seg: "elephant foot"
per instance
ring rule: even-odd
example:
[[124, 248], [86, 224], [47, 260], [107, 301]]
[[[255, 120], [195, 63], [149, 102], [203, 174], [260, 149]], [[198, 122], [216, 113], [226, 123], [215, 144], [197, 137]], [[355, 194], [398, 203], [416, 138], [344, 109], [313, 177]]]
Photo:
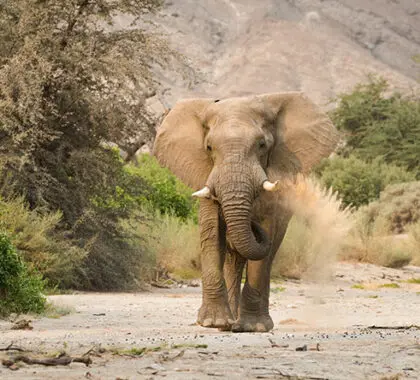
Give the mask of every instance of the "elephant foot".
[[267, 332], [273, 329], [274, 325], [272, 320], [269, 315], [260, 315], [244, 314], [246, 315], [241, 315], [239, 319], [232, 325], [232, 332]]
[[219, 302], [211, 301], [213, 302], [204, 301], [199, 311], [198, 316], [197, 323], [204, 327], [215, 328], [219, 328], [225, 330], [229, 329], [234, 322], [229, 306], [227, 302], [223, 300]]

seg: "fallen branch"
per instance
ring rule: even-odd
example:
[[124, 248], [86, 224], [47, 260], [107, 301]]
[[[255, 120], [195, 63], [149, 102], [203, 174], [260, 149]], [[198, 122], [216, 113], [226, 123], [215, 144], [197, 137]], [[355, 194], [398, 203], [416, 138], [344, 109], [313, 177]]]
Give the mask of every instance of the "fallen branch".
[[419, 329], [420, 329], [420, 326], [418, 325], [399, 326], [381, 326], [371, 325], [373, 326], [369, 326], [368, 329], [385, 329], [400, 330]]
[[87, 366], [91, 364], [92, 360], [88, 357], [77, 357], [63, 356], [55, 358], [47, 358], [41, 359], [31, 358], [27, 356], [23, 355], [19, 355], [14, 358], [2, 361], [2, 364], [7, 367], [10, 367], [18, 362], [23, 362], [29, 365], [37, 364], [47, 366], [58, 366], [62, 365], [64, 366], [68, 365], [73, 362], [79, 362], [84, 364]]

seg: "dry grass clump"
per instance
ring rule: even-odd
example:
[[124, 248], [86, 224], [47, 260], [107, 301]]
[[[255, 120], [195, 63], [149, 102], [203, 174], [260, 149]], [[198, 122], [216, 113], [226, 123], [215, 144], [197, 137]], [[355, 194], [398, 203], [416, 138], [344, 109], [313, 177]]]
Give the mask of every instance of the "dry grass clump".
[[352, 216], [349, 208], [343, 208], [343, 204], [336, 194], [329, 190], [324, 189], [313, 179], [299, 175], [296, 181], [288, 183], [285, 196], [288, 207], [293, 211], [294, 215], [291, 220], [285, 237], [273, 265], [273, 276], [279, 275], [296, 278], [306, 277], [310, 279], [319, 281], [327, 279], [331, 276], [331, 270], [345, 238], [352, 225]]
[[420, 221], [408, 227], [408, 241], [407, 241], [409, 249], [412, 254], [412, 259], [411, 264], [414, 265], [420, 266]]
[[369, 205], [364, 208], [359, 209], [355, 214], [355, 223], [346, 240], [340, 257], [341, 259], [353, 261], [366, 262], [387, 267], [398, 268], [402, 267], [410, 263], [413, 257], [413, 252], [407, 244], [407, 235], [392, 235], [390, 231], [388, 221], [383, 217], [373, 218], [369, 211]]
[[380, 199], [371, 203], [365, 208], [365, 212], [370, 214], [370, 218], [373, 219], [382, 218], [386, 225], [386, 227], [390, 233], [399, 234], [407, 232], [407, 226], [415, 223], [420, 220], [420, 181], [394, 184], [387, 186], [384, 191], [381, 192]]
[[155, 273], [155, 277], [166, 276], [169, 274], [176, 279], [191, 279], [200, 277], [200, 249], [199, 226], [190, 219], [184, 221], [174, 216], [166, 214], [163, 215], [157, 212], [152, 220], [147, 227], [142, 226], [148, 230], [143, 230], [143, 236], [145, 236], [146, 246], [152, 259]]
[[342, 259], [367, 262], [388, 267], [398, 268], [408, 264], [420, 265], [420, 181], [416, 182], [404, 183], [389, 186], [382, 192], [379, 200], [361, 208], [355, 214], [356, 223], [348, 238], [342, 255]]
[[61, 213], [57, 212], [48, 214], [39, 212], [37, 209], [30, 210], [23, 198], [19, 198], [6, 200], [0, 198], [0, 230], [6, 231], [9, 235], [13, 244], [17, 249], [30, 268], [35, 268], [48, 280], [50, 285], [67, 286], [75, 281], [75, 273], [79, 269], [86, 254], [85, 251], [73, 245], [66, 239], [59, 235], [56, 230], [61, 218]]

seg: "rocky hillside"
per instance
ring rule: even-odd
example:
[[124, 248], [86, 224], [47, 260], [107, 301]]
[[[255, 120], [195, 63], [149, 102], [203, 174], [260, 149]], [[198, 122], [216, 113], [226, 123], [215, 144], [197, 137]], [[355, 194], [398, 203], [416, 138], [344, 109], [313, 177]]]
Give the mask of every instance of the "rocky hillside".
[[387, 78], [393, 87], [405, 91], [419, 90], [420, 65], [412, 58], [420, 54], [420, 0], [208, 0], [169, 0], [157, 21], [169, 36], [173, 46], [187, 56], [199, 74], [182, 78], [169, 71], [160, 74], [165, 88], [161, 99], [165, 106], [170, 106], [179, 98], [200, 95], [225, 97], [233, 95], [277, 91], [304, 90], [314, 101], [323, 106], [336, 94], [350, 89], [357, 83], [364, 80], [369, 73], [377, 73]]

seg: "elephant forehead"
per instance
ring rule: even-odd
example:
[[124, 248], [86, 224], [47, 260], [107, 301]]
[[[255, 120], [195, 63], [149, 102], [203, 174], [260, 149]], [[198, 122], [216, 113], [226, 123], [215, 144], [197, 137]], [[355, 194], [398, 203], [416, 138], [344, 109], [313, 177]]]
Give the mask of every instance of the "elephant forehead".
[[252, 99], [246, 98], [230, 98], [213, 103], [208, 106], [205, 117], [207, 120], [220, 119], [224, 120], [232, 118], [236, 118], [240, 119], [247, 118], [256, 118], [260, 115], [256, 110], [253, 104]]

